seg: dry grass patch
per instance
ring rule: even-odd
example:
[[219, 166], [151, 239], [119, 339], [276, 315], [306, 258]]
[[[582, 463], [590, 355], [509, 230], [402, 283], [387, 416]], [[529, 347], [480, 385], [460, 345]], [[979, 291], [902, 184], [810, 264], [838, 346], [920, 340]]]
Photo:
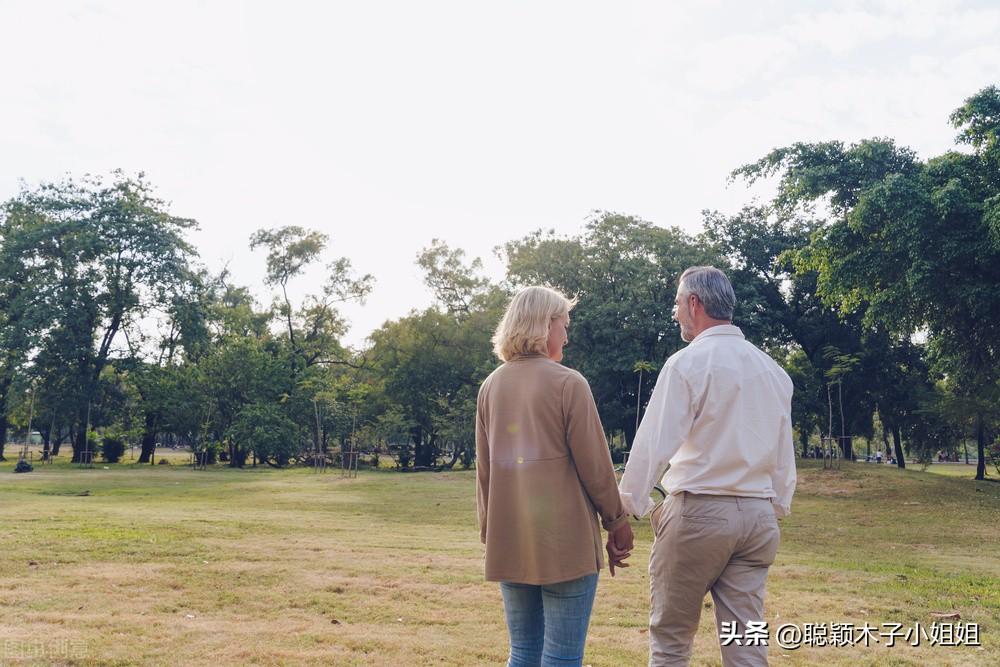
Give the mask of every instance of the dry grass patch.
[[[502, 664], [506, 656], [506, 634], [498, 588], [482, 581], [482, 549], [475, 526], [473, 473], [412, 474], [364, 473], [355, 481], [301, 470], [194, 471], [174, 466], [81, 470], [59, 465], [41, 473], [4, 477], [0, 497], [6, 516], [0, 531], [0, 635], [21, 654], [8, 650], [0, 665], [302, 665], [377, 666]], [[770, 579], [767, 618], [770, 623], [930, 622], [929, 612], [954, 609], [981, 625], [982, 650], [920, 647], [772, 650], [772, 665], [990, 665], [999, 663], [1000, 567], [993, 555], [1000, 544], [1000, 489], [979, 490], [968, 480], [876, 466], [846, 465], [838, 472], [804, 466], [793, 515], [783, 522], [783, 544]], [[633, 566], [614, 579], [601, 577], [587, 648], [587, 664], [616, 666], [646, 663], [649, 526], [639, 522]], [[693, 665], [720, 665], [710, 597], [706, 599]], [[23, 647], [71, 647], [58, 656], [30, 657]]]

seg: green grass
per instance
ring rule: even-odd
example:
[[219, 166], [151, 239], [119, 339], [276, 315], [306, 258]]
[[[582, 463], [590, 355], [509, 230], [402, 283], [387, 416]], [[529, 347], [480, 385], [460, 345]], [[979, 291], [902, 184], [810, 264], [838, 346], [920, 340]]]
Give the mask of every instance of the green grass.
[[[936, 474], [954, 477], [973, 479], [976, 473], [976, 463], [966, 464], [963, 462], [954, 463], [932, 463], [925, 469], [918, 464], [910, 464], [916, 470], [924, 470]], [[991, 463], [987, 462], [986, 469], [986, 473], [987, 477], [997, 478], [997, 470]]]
[[[0, 465], [0, 665], [462, 665], [503, 664], [507, 651], [499, 590], [482, 579], [482, 550], [475, 525], [474, 473], [408, 474], [363, 471], [356, 480], [302, 469], [190, 470], [179, 452], [173, 466], [140, 466], [127, 463], [83, 470], [62, 461], [23, 475], [12, 475], [13, 460]], [[1000, 484], [925, 472], [855, 463], [829, 472], [803, 465], [791, 516], [782, 521], [782, 545], [768, 585], [767, 620], [771, 623], [931, 623], [931, 612], [959, 611], [963, 621], [980, 623], [981, 649], [935, 647], [770, 649], [773, 665], [996, 665], [1000, 657]], [[633, 566], [614, 579], [602, 575], [588, 642], [586, 664], [619, 666], [646, 664], [649, 529], [638, 522]], [[720, 665], [710, 601], [707, 597], [693, 665]]]

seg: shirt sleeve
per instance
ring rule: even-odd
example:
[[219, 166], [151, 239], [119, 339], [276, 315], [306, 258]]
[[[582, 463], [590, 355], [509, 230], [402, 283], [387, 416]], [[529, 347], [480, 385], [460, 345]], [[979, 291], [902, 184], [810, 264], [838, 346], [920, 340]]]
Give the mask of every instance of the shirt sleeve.
[[487, 515], [490, 473], [490, 455], [487, 436], [487, 431], [483, 413], [483, 396], [481, 391], [477, 399], [475, 439], [476, 447], [477, 507], [477, 512], [481, 543], [486, 544]]
[[782, 416], [782, 422], [780, 430], [776, 465], [774, 474], [772, 476], [772, 487], [776, 494], [772, 502], [776, 516], [781, 517], [787, 516], [790, 512], [791, 502], [797, 480], [796, 473], [795, 456], [791, 422], [791, 396]]
[[635, 436], [626, 467], [619, 488], [625, 510], [637, 517], [644, 516], [656, 506], [649, 496], [655, 486], [660, 480], [670, 460], [681, 446], [689, 434], [693, 424], [695, 414], [690, 385], [669, 359], [661, 371], [642, 420]]
[[617, 489], [613, 466], [603, 427], [588, 383], [582, 376], [575, 374], [565, 382], [563, 389], [563, 407], [565, 419], [566, 439], [577, 473], [586, 492], [601, 518], [604, 530], [613, 530], [629, 519], [623, 507]]

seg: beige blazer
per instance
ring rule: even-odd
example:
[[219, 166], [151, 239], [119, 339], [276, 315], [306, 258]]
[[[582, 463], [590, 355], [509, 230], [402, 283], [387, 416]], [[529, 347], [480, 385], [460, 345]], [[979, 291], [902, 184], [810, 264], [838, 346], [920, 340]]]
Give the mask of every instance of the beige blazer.
[[605, 529], [614, 529], [627, 520], [619, 495], [607, 443], [589, 385], [582, 375], [539, 354], [521, 356], [499, 366], [483, 383], [478, 394], [476, 428], [477, 462], [477, 505], [481, 539], [486, 546], [485, 579], [538, 585], [570, 580], [601, 571], [603, 564], [603, 542], [597, 520], [599, 514]]

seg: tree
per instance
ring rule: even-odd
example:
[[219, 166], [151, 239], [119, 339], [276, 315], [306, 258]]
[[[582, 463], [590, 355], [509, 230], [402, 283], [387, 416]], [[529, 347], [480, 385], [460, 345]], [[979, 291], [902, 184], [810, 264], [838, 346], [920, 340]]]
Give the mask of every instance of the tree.
[[142, 398], [144, 426], [141, 437], [140, 463], [153, 463], [157, 438], [162, 430], [184, 437], [190, 444], [201, 435], [201, 417], [209, 408], [195, 381], [197, 362], [207, 354], [213, 344], [211, 326], [214, 318], [220, 315], [221, 296], [225, 287], [226, 272], [214, 277], [202, 268], [187, 271], [185, 280], [174, 285], [165, 314], [165, 323], [160, 329], [153, 354], [147, 354], [148, 342], [146, 336], [130, 335], [127, 340], [136, 374], [136, 387]]
[[6, 202], [0, 209], [0, 461], [4, 460], [4, 449], [8, 433], [11, 391], [19, 372], [23, 371], [31, 351], [39, 346], [42, 334], [52, 321], [45, 304], [46, 285], [52, 279], [36, 254], [36, 247], [49, 232], [45, 216], [29, 205], [23, 196]]
[[719, 255], [675, 228], [664, 229], [638, 218], [600, 211], [589, 222], [582, 236], [563, 238], [539, 231], [503, 246], [508, 280], [514, 285], [546, 284], [580, 300], [571, 315], [572, 327], [564, 363], [578, 370], [588, 379], [606, 429], [623, 432], [628, 443], [634, 437], [637, 406], [642, 406], [633, 370], [637, 360], [655, 360], [657, 367], [684, 344], [670, 314], [680, 274], [689, 266], [716, 263]]
[[[497, 364], [489, 341], [509, 296], [503, 287], [493, 284], [481, 275], [480, 259], [467, 260], [463, 251], [454, 250], [436, 239], [417, 256], [417, 263], [425, 270], [425, 281], [438, 299], [434, 306], [385, 324], [371, 335], [372, 346], [367, 352], [371, 389], [369, 396], [380, 408], [370, 417], [376, 432], [390, 438], [390, 449], [401, 467], [406, 468], [411, 461], [420, 469], [437, 466], [442, 455], [451, 453], [449, 467], [461, 460], [468, 466], [474, 454], [475, 391], [486, 376]], [[409, 443], [393, 442], [404, 424], [408, 431]]]
[[[793, 397], [792, 411], [803, 451], [807, 452], [809, 435], [819, 429], [825, 432], [830, 428], [829, 393], [836, 394], [836, 432], [848, 437], [838, 440], [844, 458], [853, 457], [853, 436], [873, 433], [872, 405], [880, 388], [876, 371], [879, 355], [870, 353], [860, 313], [844, 313], [823, 302], [817, 291], [817, 273], [795, 265], [797, 254], [807, 247], [820, 223], [791, 207], [773, 204], [748, 206], [732, 217], [706, 211], [704, 239], [726, 258], [737, 295], [736, 324], [742, 328], [747, 338], [776, 358], [785, 360], [796, 387]], [[851, 360], [850, 371], [837, 360]]]
[[142, 174], [132, 178], [115, 171], [109, 182], [89, 176], [77, 181], [70, 179], [23, 190], [10, 208], [21, 221], [30, 221], [34, 241], [21, 261], [44, 277], [32, 319], [46, 319], [47, 326], [38, 347], [63, 363], [63, 371], [73, 377], [75, 420], [74, 461], [86, 445], [86, 428], [101, 374], [117, 352], [115, 344], [154, 307], [167, 301], [171, 286], [183, 281], [194, 253], [182, 235], [196, 223], [167, 213], [166, 203], [156, 197]]
[[[997, 169], [1000, 90], [992, 86], [971, 97], [952, 116], [952, 123], [960, 130], [959, 141], [972, 147], [972, 153], [950, 152], [922, 163], [913, 152], [885, 139], [868, 140], [846, 147], [840, 143], [800, 144], [778, 150], [738, 172], [751, 180], [780, 173], [776, 207], [818, 211], [824, 221], [798, 259], [799, 267], [817, 273], [818, 295], [845, 313], [861, 312], [866, 329], [891, 331], [903, 338], [922, 332], [940, 349], [951, 381], [971, 395], [995, 387], [1000, 373], [1000, 296], [1000, 235], [996, 234], [1000, 211], [1000, 176]], [[977, 438], [980, 456], [977, 478], [984, 477], [988, 414], [977, 416]]]
[[458, 313], [469, 314], [475, 309], [484, 305], [483, 300], [489, 296], [494, 287], [487, 278], [482, 275], [482, 260], [476, 257], [466, 264], [465, 252], [460, 249], [451, 249], [445, 242], [434, 238], [430, 247], [423, 249], [418, 256], [417, 263], [424, 271], [424, 282], [433, 292], [437, 302], [449, 313]]
[[242, 408], [227, 432], [228, 439], [242, 450], [254, 452], [258, 459], [276, 467], [287, 466], [291, 458], [299, 453], [298, 430], [297, 425], [286, 417], [278, 405], [271, 403], [252, 403]]
[[288, 293], [288, 285], [291, 279], [301, 274], [306, 267], [320, 259], [329, 239], [328, 235], [296, 226], [287, 226], [270, 230], [259, 230], [251, 236], [250, 249], [265, 247], [268, 251], [266, 262], [267, 271], [265, 281], [268, 285], [280, 287], [282, 296], [276, 310], [285, 323], [288, 344], [292, 353], [288, 357], [293, 375], [314, 364], [349, 363], [339, 341], [345, 330], [345, 325], [335, 308], [336, 304], [351, 300], [363, 300], [372, 290], [373, 278], [370, 274], [355, 278], [349, 260], [341, 257], [327, 265], [328, 274], [320, 295], [308, 296], [297, 314]]
[[[268, 456], [277, 453], [284, 455], [285, 450], [270, 446], [255, 448], [256, 439], [246, 439], [249, 416], [263, 410], [260, 406], [275, 405], [291, 393], [293, 384], [290, 367], [286, 358], [280, 354], [281, 346], [271, 339], [224, 337], [199, 363], [204, 395], [209, 398], [208, 429], [217, 443], [228, 439], [229, 447], [227, 458], [231, 467], [243, 467], [251, 453]], [[257, 404], [256, 412], [244, 413], [245, 407]], [[243, 415], [243, 426], [233, 426]], [[269, 419], [274, 415], [268, 411]]]
[[813, 365], [809, 358], [801, 348], [786, 350], [785, 356], [777, 358], [792, 380], [794, 388], [792, 404], [792, 422], [797, 431], [803, 459], [809, 455], [810, 436], [817, 431], [822, 431], [823, 423], [822, 415], [826, 407], [821, 397], [823, 393], [823, 373]]
[[[489, 360], [489, 338], [481, 332], [474, 333], [450, 316], [433, 307], [385, 324], [370, 336], [373, 344], [369, 352], [372, 372], [381, 378], [381, 386], [389, 402], [402, 408], [404, 418], [410, 425], [414, 464], [418, 467], [434, 467], [442, 451], [442, 419], [457, 402], [467, 407], [463, 390], [470, 385], [477, 386], [485, 375], [483, 371], [484, 360]], [[474, 411], [465, 418], [474, 419]]]
[[415, 425], [406, 417], [404, 409], [397, 405], [390, 405], [377, 417], [375, 425], [377, 437], [384, 441], [389, 452], [397, 462], [397, 466], [403, 469], [407, 469], [412, 461], [413, 449], [410, 434]]

